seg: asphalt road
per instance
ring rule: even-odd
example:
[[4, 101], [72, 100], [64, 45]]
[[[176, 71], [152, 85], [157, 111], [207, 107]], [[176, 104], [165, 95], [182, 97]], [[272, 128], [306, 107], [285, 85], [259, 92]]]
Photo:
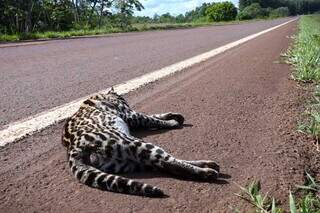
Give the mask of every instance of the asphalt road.
[[[178, 158], [191, 160], [202, 159], [213, 159], [221, 165], [221, 172], [231, 177], [220, 183], [201, 183], [181, 180], [158, 173], [138, 174], [130, 176], [162, 188], [169, 197], [162, 199], [155, 199], [111, 193], [90, 188], [79, 183], [72, 176], [67, 164], [65, 151], [61, 144], [62, 123], [58, 124], [10, 145], [0, 148], [0, 162], [4, 162], [0, 168], [0, 212], [153, 212], [232, 212], [231, 208], [237, 208], [245, 212], [249, 209], [248, 203], [240, 200], [233, 194], [240, 191], [234, 183], [244, 185], [255, 178], [261, 180], [264, 192], [268, 191], [286, 206], [287, 193], [294, 185], [303, 183], [303, 173], [309, 158], [304, 157], [305, 144], [301, 144], [299, 137], [293, 133], [296, 128], [296, 118], [299, 113], [300, 91], [288, 77], [291, 71], [289, 66], [280, 62], [280, 55], [289, 47], [290, 37], [296, 30], [296, 21], [268, 33], [176, 75], [166, 78], [142, 88], [125, 96], [136, 110], [151, 113], [170, 111], [177, 111], [185, 115], [187, 125], [182, 129], [163, 132], [140, 132], [135, 134], [147, 141], [159, 145]], [[92, 45], [101, 39], [106, 42], [110, 39], [136, 39], [147, 35], [160, 38], [165, 35], [172, 44], [165, 47], [177, 45], [184, 49], [184, 43], [176, 44], [169, 34], [180, 34], [182, 38], [184, 34], [200, 31], [211, 32], [227, 29], [242, 29], [252, 25], [255, 29], [260, 24], [250, 24], [242, 26], [229, 26], [165, 32], [151, 32], [113, 38], [100, 38], [86, 41]], [[86, 94], [97, 85], [88, 83], [88, 91], [74, 82], [74, 86]], [[57, 41], [46, 45], [58, 46], [62, 42], [80, 44], [83, 40]], [[156, 54], [157, 50], [144, 53], [148, 62], [144, 66], [151, 66], [151, 55]], [[143, 73], [144, 68], [137, 68], [126, 77]], [[173, 63], [160, 56], [162, 62], [153, 64], [158, 67], [162, 63]], [[171, 51], [166, 52], [176, 60], [184, 54], [173, 56]], [[90, 81], [104, 81], [93, 76]], [[203, 33], [188, 37], [209, 36]], [[143, 56], [138, 53], [127, 60]], [[71, 93], [63, 93], [63, 98], [67, 99]], [[127, 61], [123, 60], [121, 66], [129, 66]], [[87, 61], [92, 66], [105, 66], [100, 63], [93, 65]], [[87, 73], [82, 66], [83, 76]], [[39, 48], [44, 51], [41, 46], [27, 48]], [[5, 51], [15, 51], [13, 47]], [[137, 44], [127, 42], [128, 46]], [[68, 88], [75, 93], [77, 89]], [[97, 46], [97, 52], [103, 47]], [[153, 43], [150, 38], [149, 45]], [[90, 51], [84, 47], [85, 52]]]
[[32, 45], [12, 47], [0, 47], [0, 127], [35, 114], [114, 85], [199, 54], [287, 21], [289, 19], [278, 19], [280, 20], [265, 21], [236, 25], [205, 27], [190, 29], [121, 34], [112, 36], [95, 38], [87, 38], [72, 40], [62, 40], [36, 43], [36, 45]]

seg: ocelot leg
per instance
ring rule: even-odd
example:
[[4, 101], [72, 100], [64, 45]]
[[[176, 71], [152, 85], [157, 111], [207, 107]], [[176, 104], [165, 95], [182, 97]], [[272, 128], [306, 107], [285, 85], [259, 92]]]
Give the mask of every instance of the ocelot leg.
[[128, 124], [130, 128], [142, 128], [155, 129], [153, 128], [160, 129], [172, 129], [181, 127], [183, 124], [184, 120], [183, 116], [177, 113], [169, 113], [153, 115], [147, 115], [143, 113], [139, 113], [132, 110], [132, 111], [126, 113], [125, 117], [123, 118]]
[[184, 117], [179, 113], [167, 112], [169, 113], [155, 114], [150, 116], [153, 117], [157, 118], [161, 120], [175, 120], [180, 124], [178, 125], [183, 125], [184, 121]]
[[160, 169], [165, 169], [163, 170], [167, 172], [184, 178], [188, 178], [204, 180], [214, 180], [218, 178], [219, 173], [217, 170], [210, 168], [204, 168], [189, 164], [182, 160], [171, 157], [169, 160], [164, 160], [160, 161]]
[[[165, 172], [184, 178], [200, 179], [201, 180], [213, 180], [218, 178], [219, 172], [219, 167], [215, 163], [214, 166], [210, 160], [210, 164], [208, 161], [186, 161], [174, 158], [166, 152], [161, 148], [156, 146], [149, 143], [146, 143], [139, 139], [137, 139], [134, 143], [139, 145], [138, 149], [137, 147], [135, 158], [141, 163], [147, 166], [151, 166], [164, 171]], [[205, 163], [212, 165], [215, 168], [207, 167], [199, 167], [205, 165]], [[198, 166], [193, 164], [198, 164]]]
[[196, 166], [203, 168], [211, 168], [219, 172], [220, 170], [220, 168], [218, 164], [213, 161], [207, 160], [200, 160], [192, 161], [182, 160], [186, 163]]

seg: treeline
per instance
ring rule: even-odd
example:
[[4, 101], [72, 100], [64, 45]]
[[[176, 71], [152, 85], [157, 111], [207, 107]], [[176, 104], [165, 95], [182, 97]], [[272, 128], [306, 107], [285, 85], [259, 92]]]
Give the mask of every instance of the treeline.
[[94, 28], [103, 26], [107, 24], [123, 28], [129, 26], [134, 10], [142, 11], [143, 5], [137, 0], [0, 0], [0, 33], [10, 34], [21, 33], [25, 33], [47, 31], [66, 31], [72, 29]]
[[128, 30], [132, 29], [131, 23], [141, 23], [145, 24], [152, 23], [180, 23], [220, 21], [227, 21], [237, 19], [246, 19], [272, 17], [278, 17], [291, 15], [312, 13], [320, 10], [320, 0], [239, 0], [239, 10], [231, 2], [205, 3], [191, 11], [175, 16], [168, 13], [160, 15], [155, 14], [153, 17], [137, 17], [133, 16], [135, 10], [141, 11], [144, 7], [139, 0], [0, 0], [0, 33], [5, 34], [26, 34], [36, 32], [53, 31], [86, 30], [104, 27], [104, 29], [117, 28]]
[[155, 14], [153, 18], [147, 17], [134, 17], [133, 20], [134, 23], [176, 23], [197, 22], [220, 21], [226, 21], [234, 19], [247, 19], [272, 17], [273, 18], [278, 17], [282, 17], [292, 15], [313, 13], [320, 10], [320, 0], [239, 0], [239, 9], [235, 12], [235, 6], [230, 2], [208, 3], [204, 3], [200, 6], [195, 8], [195, 9], [179, 15], [178, 16], [174, 16], [169, 13], [166, 13], [161, 15]]
[[289, 9], [290, 15], [305, 14], [312, 13], [316, 12], [320, 10], [320, 0], [239, 0], [239, 7], [240, 11], [254, 3], [258, 3], [262, 8], [271, 8], [273, 9], [282, 7], [286, 7]]
[[166, 13], [161, 15], [155, 14], [152, 18], [147, 16], [141, 16], [133, 17], [133, 22], [136, 23], [179, 23], [196, 22], [200, 22], [205, 21], [207, 16], [206, 12], [208, 8], [212, 6], [212, 5], [216, 3], [204, 3], [200, 6], [199, 6], [192, 10], [187, 12], [184, 14], [180, 14], [176, 16], [169, 14], [171, 13]]
[[320, 10], [320, 0], [239, 0], [239, 7], [240, 11], [237, 18], [241, 20], [245, 19], [262, 18], [269, 17], [274, 18], [279, 17], [283, 17], [291, 15], [304, 14], [313, 13]]

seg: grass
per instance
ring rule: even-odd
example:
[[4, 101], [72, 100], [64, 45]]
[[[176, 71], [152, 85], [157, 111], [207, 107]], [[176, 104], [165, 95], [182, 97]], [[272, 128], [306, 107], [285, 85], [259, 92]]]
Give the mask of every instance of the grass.
[[307, 116], [307, 120], [302, 123], [298, 126], [298, 131], [305, 134], [310, 135], [313, 137], [316, 143], [316, 148], [319, 153], [320, 151], [319, 143], [320, 135], [320, 87], [318, 86], [317, 86], [314, 93], [313, 98], [313, 100], [310, 105], [307, 109], [305, 113]]
[[[293, 65], [294, 69], [293, 78], [298, 81], [306, 83], [311, 83], [320, 84], [320, 14], [315, 14], [313, 15], [302, 16], [299, 23], [299, 31], [296, 37], [293, 45], [286, 54], [287, 58], [287, 62]], [[315, 90], [314, 96], [314, 100], [308, 108], [305, 113], [309, 119], [303, 123], [298, 126], [298, 131], [312, 136], [316, 142], [317, 150], [319, 152], [320, 126], [320, 88], [318, 85]]]
[[13, 41], [27, 40], [36, 39], [46, 39], [63, 38], [67, 38], [79, 36], [84, 36], [97, 35], [113, 33], [124, 32], [127, 30], [122, 30], [119, 28], [106, 28], [104, 29], [84, 30], [75, 30], [58, 32], [54, 31], [40, 32], [24, 34], [16, 34], [12, 35], [0, 34], [0, 41], [6, 41], [4, 42]]
[[294, 45], [289, 50], [287, 54], [287, 62], [293, 65], [295, 70], [293, 75], [294, 79], [305, 82], [313, 82], [320, 83], [320, 14], [315, 14], [313, 15], [302, 16], [299, 23], [299, 31], [298, 35], [295, 39]]
[[87, 36], [108, 34], [113, 33], [130, 32], [159, 30], [176, 29], [191, 28], [205, 26], [224, 25], [231, 24], [235, 24], [256, 21], [261, 19], [257, 19], [253, 20], [237, 21], [239, 20], [224, 22], [214, 22], [214, 23], [206, 21], [202, 21], [186, 23], [155, 23], [137, 24], [133, 24], [129, 29], [123, 29], [115, 27], [106, 27], [99, 29], [93, 29], [64, 31], [58, 32], [59, 31], [36, 32], [37, 33], [19, 34], [9, 35], [0, 33], [0, 42], [10, 42], [27, 40], [42, 39], [59, 39], [75, 37], [80, 36]]
[[[299, 22], [299, 30], [298, 35], [294, 37], [294, 44], [285, 55], [287, 57], [286, 61], [293, 66], [294, 70], [292, 77], [299, 82], [320, 84], [320, 14], [315, 14], [313, 15], [302, 16]], [[297, 189], [303, 192], [302, 198], [297, 198], [290, 192], [288, 193], [289, 199], [287, 206], [289, 207], [290, 213], [320, 213], [320, 184], [315, 181], [307, 172], [306, 174], [306, 184], [303, 186], [297, 186]], [[261, 193], [260, 182], [254, 181], [246, 187], [241, 187], [242, 193], [237, 195], [251, 203], [255, 208], [254, 212], [265, 213], [274, 213], [287, 212], [280, 207], [278, 207], [275, 199]], [[308, 121], [298, 126], [298, 130], [303, 133], [313, 136], [316, 142], [318, 151], [319, 151], [320, 127], [320, 86], [317, 86], [315, 90], [313, 100], [306, 113], [308, 117]]]
[[[253, 21], [251, 20], [241, 21], [237, 20], [225, 22], [210, 22], [205, 20], [201, 20], [201, 21], [192, 22], [188, 23], [162, 23], [142, 24], [134, 24], [133, 27], [137, 29], [137, 31], [159, 30], [172, 29], [191, 28], [195, 27], [208, 26], [223, 25], [234, 24], [245, 23], [243, 22]], [[257, 21], [258, 19], [254, 20]]]
[[[252, 181], [247, 187], [243, 187], [239, 185], [238, 185], [242, 192], [237, 194], [236, 195], [241, 198], [248, 202], [254, 206], [256, 210], [256, 212], [260, 212], [265, 213], [270, 211], [267, 210], [271, 209], [276, 208], [275, 205], [275, 201], [273, 198], [271, 203], [271, 200], [266, 193], [266, 195], [262, 195], [260, 191], [261, 191], [261, 186], [260, 181]], [[237, 212], [240, 212], [238, 209]]]
[[[316, 182], [314, 178], [310, 174], [306, 173], [306, 184], [303, 186], [297, 186], [298, 190], [302, 191], [303, 195], [301, 199], [295, 198], [293, 194], [289, 191], [289, 199], [288, 206], [291, 213], [320, 213], [320, 184]], [[278, 207], [276, 201], [274, 197], [269, 197], [268, 194], [264, 195], [261, 192], [261, 185], [259, 181], [253, 181], [246, 187], [239, 186], [241, 190], [241, 193], [235, 194], [240, 198], [250, 203], [254, 208], [253, 212], [258, 213], [279, 213], [286, 212], [284, 208]], [[240, 213], [239, 209], [234, 211]]]
[[[294, 45], [286, 52], [287, 62], [293, 65], [294, 69], [293, 78], [298, 81], [306, 83], [310, 83], [310, 82], [318, 84], [320, 83], [320, 14], [302, 16], [299, 23], [299, 32], [295, 39]], [[289, 207], [290, 213], [320, 213], [320, 184], [315, 181], [316, 180], [307, 173], [306, 174], [306, 184], [303, 186], [297, 186], [298, 190], [302, 191], [303, 195], [302, 198], [297, 198], [290, 192], [288, 192], [289, 201], [287, 205]], [[239, 186], [241, 190], [241, 193], [235, 195], [250, 203], [254, 208], [254, 213], [277, 213], [286, 212], [286, 210], [278, 206], [275, 198], [268, 196], [268, 194], [263, 195], [261, 192], [261, 185], [259, 181], [253, 181], [245, 187]], [[320, 153], [319, 145], [320, 133], [320, 85], [315, 88], [313, 99], [306, 113], [308, 116], [308, 121], [302, 124], [298, 128], [300, 132], [313, 136], [316, 142], [317, 149]], [[240, 213], [237, 209], [234, 211]]]

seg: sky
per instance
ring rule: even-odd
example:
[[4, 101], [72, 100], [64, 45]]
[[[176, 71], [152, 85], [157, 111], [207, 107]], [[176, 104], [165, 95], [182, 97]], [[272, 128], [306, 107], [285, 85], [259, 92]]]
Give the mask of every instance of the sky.
[[[147, 16], [152, 17], [156, 13], [159, 15], [169, 12], [170, 14], [175, 15], [183, 14], [188, 11], [195, 9], [198, 6], [205, 2], [216, 2], [225, 1], [223, 0], [141, 0], [140, 2], [144, 5], [145, 9], [139, 12], [135, 12], [135, 15], [140, 16]], [[237, 7], [238, 4], [238, 0], [231, 0]]]

